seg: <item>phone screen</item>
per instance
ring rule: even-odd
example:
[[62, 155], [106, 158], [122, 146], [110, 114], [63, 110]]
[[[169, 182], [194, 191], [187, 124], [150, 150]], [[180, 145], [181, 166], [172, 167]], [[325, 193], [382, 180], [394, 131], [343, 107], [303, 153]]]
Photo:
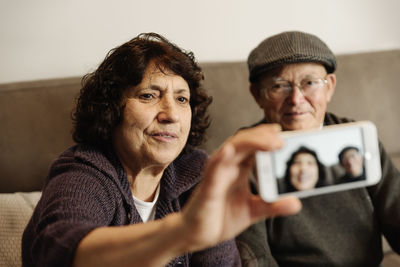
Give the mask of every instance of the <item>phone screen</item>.
[[366, 180], [365, 169], [365, 153], [364, 140], [361, 129], [357, 127], [353, 127], [339, 131], [318, 131], [307, 135], [297, 136], [285, 137], [285, 146], [281, 149], [273, 153], [272, 160], [274, 175], [277, 179], [278, 193], [281, 194], [299, 191], [307, 191], [317, 188]]

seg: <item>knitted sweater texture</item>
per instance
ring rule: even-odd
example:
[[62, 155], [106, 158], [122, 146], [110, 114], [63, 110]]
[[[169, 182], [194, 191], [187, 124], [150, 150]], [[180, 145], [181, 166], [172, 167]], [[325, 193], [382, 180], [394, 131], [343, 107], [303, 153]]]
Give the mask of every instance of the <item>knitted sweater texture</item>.
[[[72, 147], [63, 153], [52, 165], [40, 200], [23, 234], [22, 247], [22, 254], [23, 266], [71, 266], [79, 242], [90, 232], [96, 228], [104, 226], [119, 226], [143, 222], [135, 207], [126, 175], [119, 160], [112, 149], [102, 150], [87, 145], [78, 145]], [[180, 211], [196, 185], [200, 181], [204, 163], [208, 156], [200, 150], [195, 150], [189, 153], [180, 155], [176, 160], [167, 167], [161, 179], [160, 194], [156, 206], [155, 219], [160, 219], [171, 213]], [[240, 262], [236, 246], [233, 241], [228, 241], [200, 252], [184, 254], [172, 260], [167, 266], [239, 266]]]

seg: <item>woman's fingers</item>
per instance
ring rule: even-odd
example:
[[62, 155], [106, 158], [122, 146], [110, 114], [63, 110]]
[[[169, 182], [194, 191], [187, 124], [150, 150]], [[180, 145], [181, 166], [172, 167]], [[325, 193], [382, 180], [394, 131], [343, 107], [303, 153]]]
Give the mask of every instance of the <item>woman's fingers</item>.
[[294, 214], [300, 210], [301, 204], [297, 198], [291, 198], [283, 199], [273, 203], [266, 203], [258, 196], [252, 195], [249, 188], [249, 175], [253, 167], [255, 152], [259, 150], [267, 151], [280, 148], [284, 144], [279, 136], [280, 127], [272, 125], [260, 125], [260, 126], [240, 131], [225, 142], [210, 158], [205, 169], [204, 178], [194, 194], [190, 203], [186, 207], [187, 222], [193, 222], [195, 228], [192, 232], [198, 234], [193, 236], [198, 248], [208, 243], [213, 244], [233, 237], [242, 231], [252, 223], [264, 218]]
[[272, 151], [281, 148], [283, 145], [283, 141], [279, 135], [281, 128], [278, 124], [263, 124], [256, 127], [245, 129], [239, 131], [233, 136], [226, 141], [230, 143], [235, 147], [238, 156], [239, 152], [245, 156], [253, 153], [258, 150], [267, 151]]
[[295, 197], [286, 197], [281, 199], [274, 202], [268, 203], [264, 201], [258, 196], [254, 196], [251, 202], [251, 213], [254, 221], [258, 221], [258, 220], [271, 217], [292, 215], [298, 213], [301, 209], [302, 205], [299, 199]]
[[283, 145], [283, 141], [279, 136], [280, 126], [275, 124], [265, 124], [256, 127], [242, 130], [238, 132], [227, 140], [210, 158], [206, 167], [205, 172], [204, 187], [209, 195], [228, 193], [228, 187], [234, 183], [243, 185], [248, 182], [248, 176], [254, 164], [254, 153], [259, 150], [267, 151], [277, 149]]

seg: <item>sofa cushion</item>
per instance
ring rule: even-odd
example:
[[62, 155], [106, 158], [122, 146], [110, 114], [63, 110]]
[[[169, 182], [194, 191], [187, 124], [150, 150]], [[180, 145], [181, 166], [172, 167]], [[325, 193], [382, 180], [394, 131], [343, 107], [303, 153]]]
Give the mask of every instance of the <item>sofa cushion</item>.
[[21, 242], [23, 230], [24, 230], [41, 195], [40, 192], [23, 193], [19, 192], [17, 193], [10, 193], [0, 194], [0, 266], [6, 266], [10, 267], [17, 266], [21, 266]]

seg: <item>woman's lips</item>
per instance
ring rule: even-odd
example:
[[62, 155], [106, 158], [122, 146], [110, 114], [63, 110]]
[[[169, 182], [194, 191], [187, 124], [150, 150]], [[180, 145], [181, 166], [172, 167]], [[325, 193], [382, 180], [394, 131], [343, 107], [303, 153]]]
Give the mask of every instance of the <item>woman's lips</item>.
[[178, 138], [178, 135], [173, 132], [168, 132], [164, 131], [166, 132], [155, 132], [150, 134], [154, 139], [165, 142], [169, 142], [174, 140]]

